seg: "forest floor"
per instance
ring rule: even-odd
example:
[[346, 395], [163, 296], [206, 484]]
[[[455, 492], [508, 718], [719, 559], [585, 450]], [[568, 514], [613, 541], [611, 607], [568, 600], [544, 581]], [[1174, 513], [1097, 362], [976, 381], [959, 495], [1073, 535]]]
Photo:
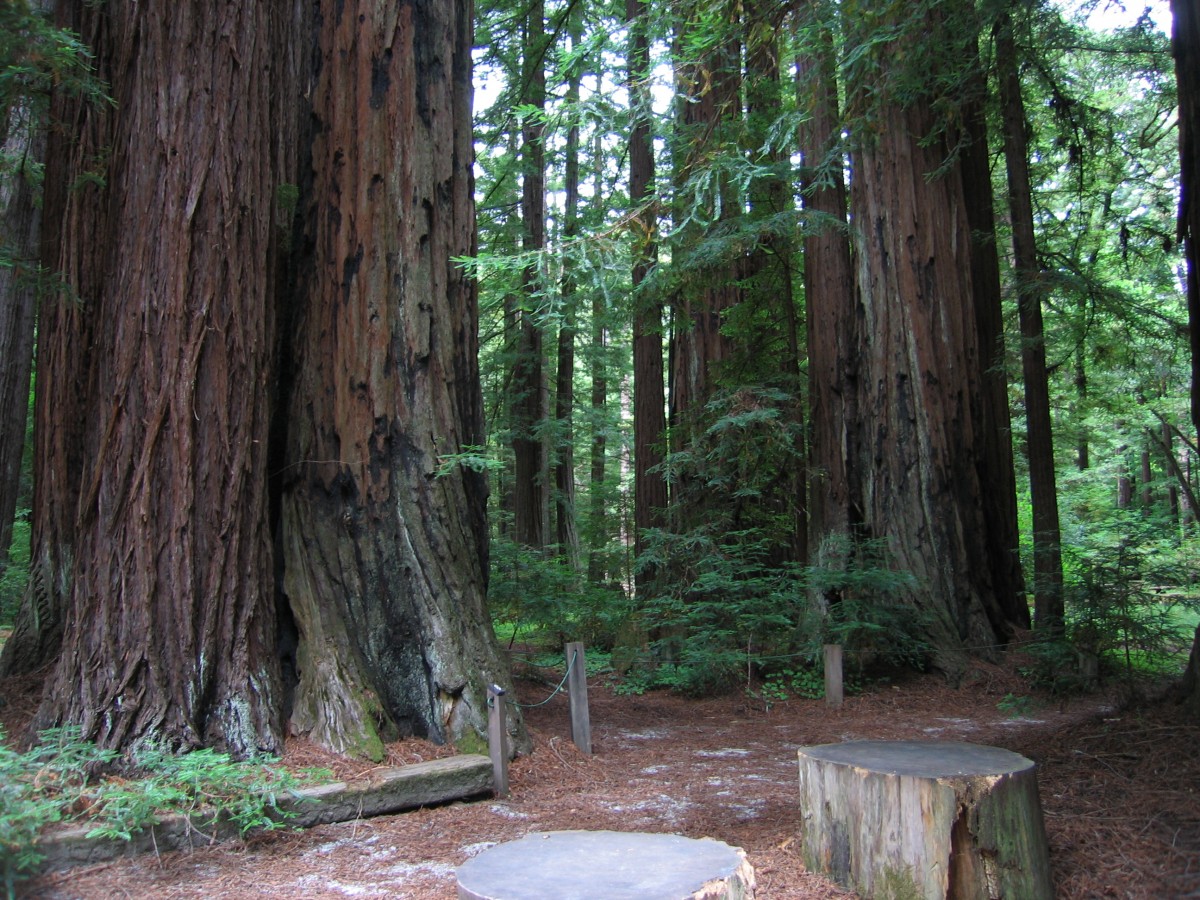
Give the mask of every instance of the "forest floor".
[[[1185, 721], [1169, 698], [1122, 703], [1117, 693], [1050, 702], [1026, 701], [1029, 691], [1011, 665], [978, 665], [958, 688], [933, 675], [873, 686], [833, 712], [817, 700], [793, 700], [768, 706], [743, 696], [694, 701], [662, 692], [620, 697], [598, 682], [589, 689], [595, 756], [583, 756], [570, 741], [565, 696], [525, 711], [534, 750], [512, 763], [510, 798], [478, 800], [297, 832], [273, 832], [216, 847], [128, 859], [46, 875], [24, 884], [19, 895], [44, 900], [74, 898], [455, 898], [455, 867], [487, 847], [537, 831], [580, 829], [667, 832], [718, 839], [745, 849], [756, 873], [760, 899], [853, 897], [803, 867], [800, 854], [796, 750], [807, 745], [853, 739], [952, 739], [1001, 746], [1036, 761], [1057, 896], [1064, 898], [1200, 898], [1200, 723]], [[286, 751], [289, 764], [327, 766], [343, 778], [370, 777], [370, 767], [328, 759], [297, 740]], [[446, 753], [422, 741], [392, 744], [387, 764], [400, 765]], [[529, 672], [517, 681], [519, 698], [531, 703], [546, 697], [552, 688]], [[17, 702], [0, 710], [10, 721], [23, 704]]]

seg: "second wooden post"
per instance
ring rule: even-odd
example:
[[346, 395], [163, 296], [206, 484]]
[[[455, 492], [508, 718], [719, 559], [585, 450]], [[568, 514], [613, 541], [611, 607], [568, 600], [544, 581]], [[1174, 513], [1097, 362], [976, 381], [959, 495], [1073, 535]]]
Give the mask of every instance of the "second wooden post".
[[567, 685], [570, 710], [570, 723], [572, 740], [581, 751], [588, 755], [592, 754], [592, 744], [587, 692], [585, 651], [582, 643], [574, 642], [565, 645], [566, 664], [568, 668]]

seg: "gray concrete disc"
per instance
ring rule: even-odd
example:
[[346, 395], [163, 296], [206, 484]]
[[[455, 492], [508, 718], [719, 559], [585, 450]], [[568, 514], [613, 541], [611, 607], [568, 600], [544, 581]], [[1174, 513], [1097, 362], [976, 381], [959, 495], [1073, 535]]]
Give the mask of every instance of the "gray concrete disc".
[[461, 900], [680, 900], [691, 896], [708, 882], [732, 876], [744, 862], [740, 851], [720, 841], [691, 839], [669, 834], [567, 831], [530, 834], [519, 840], [496, 845], [464, 863], [457, 871], [458, 895]]

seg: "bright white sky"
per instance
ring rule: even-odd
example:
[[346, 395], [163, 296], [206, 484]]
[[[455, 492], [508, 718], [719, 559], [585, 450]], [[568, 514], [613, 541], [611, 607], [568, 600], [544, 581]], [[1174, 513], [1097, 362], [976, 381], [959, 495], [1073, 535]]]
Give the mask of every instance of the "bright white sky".
[[1076, 0], [1065, 0], [1060, 6], [1067, 10], [1077, 10], [1091, 6], [1095, 7], [1087, 19], [1087, 24], [1095, 30], [1120, 28], [1134, 25], [1143, 11], [1148, 11], [1151, 19], [1159, 30], [1169, 34], [1171, 23], [1169, 0], [1103, 0], [1087, 2]]

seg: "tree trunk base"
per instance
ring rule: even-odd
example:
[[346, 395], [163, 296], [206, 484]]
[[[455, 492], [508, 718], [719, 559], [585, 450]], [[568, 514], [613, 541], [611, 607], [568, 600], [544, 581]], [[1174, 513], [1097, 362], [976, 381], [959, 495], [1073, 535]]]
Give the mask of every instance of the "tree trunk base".
[[519, 840], [495, 846], [473, 858], [457, 869], [458, 897], [462, 900], [537, 900], [553, 897], [568, 897], [587, 900], [754, 900], [754, 873], [741, 850], [715, 840], [698, 840], [667, 834], [565, 831], [531, 834]]
[[1197, 626], [1188, 662], [1181, 685], [1181, 701], [1193, 719], [1200, 720], [1200, 626]]
[[869, 898], [1019, 898], [1031, 900], [1053, 897], [1046, 840], [1033, 762], [1021, 756], [998, 748], [947, 741], [860, 741], [803, 748], [799, 751], [799, 781], [804, 822], [803, 843], [806, 865]]

